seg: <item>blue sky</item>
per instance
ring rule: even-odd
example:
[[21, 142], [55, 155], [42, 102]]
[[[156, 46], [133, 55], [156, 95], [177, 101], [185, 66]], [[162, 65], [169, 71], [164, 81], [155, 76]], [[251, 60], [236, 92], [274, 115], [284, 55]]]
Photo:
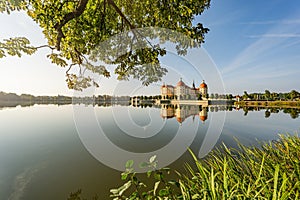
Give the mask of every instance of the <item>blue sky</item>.
[[[211, 0], [211, 7], [200, 16], [196, 17], [195, 22], [200, 22], [211, 30], [206, 36], [205, 43], [203, 47], [207, 52], [215, 64], [223, 79], [226, 92], [236, 94], [242, 94], [244, 90], [251, 92], [256, 92], [263, 91], [267, 89], [271, 91], [289, 91], [293, 89], [300, 91], [300, 1], [296, 0], [287, 1], [279, 0], [266, 1], [256, 0], [248, 1], [226, 0]], [[30, 93], [36, 95], [54, 95], [61, 94], [72, 95], [73, 91], [68, 90], [65, 81], [65, 70], [50, 63], [46, 56], [48, 50], [42, 50], [33, 56], [23, 56], [22, 58], [8, 57], [0, 60], [0, 91], [22, 93]], [[14, 36], [24, 36], [30, 39], [34, 45], [38, 45], [46, 43], [38, 26], [29, 18], [23, 13], [14, 13], [9, 16], [5, 14], [0, 14], [0, 22], [3, 27], [0, 32], [0, 39], [7, 38]], [[101, 79], [101, 88], [96, 90], [97, 93], [111, 93], [112, 85], [117, 86], [121, 85], [113, 78], [107, 80]], [[159, 84], [154, 84], [153, 86], [143, 89], [149, 93], [158, 93]], [[126, 94], [126, 88], [123, 88], [119, 94]], [[184, 80], [189, 83], [192, 80]]]
[[216, 64], [220, 71], [225, 84], [226, 91], [234, 93], [241, 93], [245, 90], [250, 92], [263, 91], [267, 89], [274, 91], [289, 91], [293, 89], [299, 90], [300, 82], [300, 1], [293, 0], [291, 1], [275, 0], [265, 1], [256, 0], [248, 1], [226, 0], [220, 1], [212, 0], [211, 7], [201, 16], [196, 18], [196, 21], [200, 21], [210, 28], [210, 32], [206, 37], [206, 42], [203, 46], [208, 52]]

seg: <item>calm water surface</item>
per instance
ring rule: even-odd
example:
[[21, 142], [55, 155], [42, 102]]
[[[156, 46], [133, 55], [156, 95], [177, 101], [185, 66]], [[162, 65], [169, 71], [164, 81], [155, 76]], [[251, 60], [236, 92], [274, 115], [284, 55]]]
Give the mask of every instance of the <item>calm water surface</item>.
[[[98, 143], [101, 155], [110, 160], [119, 160], [123, 166], [123, 160], [106, 148], [106, 140], [123, 151], [138, 155], [150, 152], [157, 152], [165, 147], [169, 148], [166, 152], [173, 152], [174, 156], [169, 156], [171, 160], [163, 161], [158, 160], [162, 165], [167, 164], [174, 168], [179, 168], [190, 159], [189, 154], [179, 149], [190, 147], [200, 158], [211, 148], [220, 145], [223, 141], [227, 146], [236, 147], [233, 137], [237, 138], [246, 145], [255, 145], [259, 141], [267, 141], [277, 139], [279, 133], [295, 133], [300, 131], [299, 117], [279, 110], [260, 110], [248, 111], [247, 116], [243, 109], [238, 110], [226, 111], [225, 107], [207, 108], [201, 108], [192, 106], [179, 108], [142, 108], [122, 106], [102, 107], [96, 107], [80, 105], [72, 106], [36, 105], [32, 107], [3, 108], [0, 112], [0, 199], [9, 199], [13, 200], [22, 199], [26, 200], [39, 199], [67, 199], [69, 193], [82, 188], [84, 196], [89, 197], [96, 194], [102, 199], [109, 199], [109, 189], [114, 188], [120, 185], [120, 171], [113, 169], [119, 167], [108, 167], [109, 163], [98, 161], [89, 146]], [[222, 120], [226, 113], [225, 123], [219, 135], [209, 132], [213, 120]], [[85, 137], [100, 127], [105, 140], [99, 141], [91, 135], [93, 142], [86, 141]], [[94, 116], [86, 115], [84, 111], [88, 112], [92, 111]]]

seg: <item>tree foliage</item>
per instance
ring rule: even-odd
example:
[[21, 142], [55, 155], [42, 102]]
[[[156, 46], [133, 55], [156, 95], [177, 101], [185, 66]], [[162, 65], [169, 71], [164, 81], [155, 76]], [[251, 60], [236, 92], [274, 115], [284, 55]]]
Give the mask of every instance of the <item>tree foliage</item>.
[[15, 11], [16, 9], [18, 11], [26, 9], [28, 4], [26, 3], [29, 3], [23, 0], [0, 0], [0, 11], [1, 13], [5, 12], [9, 14], [10, 14], [11, 11]]
[[269, 90], [265, 90], [265, 93], [252, 93], [248, 94], [245, 90], [244, 92], [243, 99], [245, 100], [249, 99], [250, 100], [263, 100], [274, 101], [278, 100], [283, 101], [292, 101], [299, 100], [300, 98], [300, 94], [298, 91], [294, 90], [292, 90], [289, 92], [282, 93], [281, 91], [280, 93], [274, 92], [270, 92]]
[[[138, 1], [124, 0], [32, 0], [13, 0], [5, 1], [1, 0], [0, 5], [0, 12], [5, 12], [9, 13], [15, 10], [25, 10], [30, 17], [41, 27], [48, 42], [49, 43], [40, 47], [50, 47], [51, 52], [47, 57], [54, 63], [62, 67], [68, 67], [66, 71], [67, 82], [69, 88], [78, 90], [93, 85], [97, 86], [94, 80], [90, 77], [83, 74], [87, 71], [101, 75], [106, 77], [110, 77], [110, 71], [106, 68], [106, 64], [114, 65], [114, 73], [118, 74], [118, 79], [125, 80], [130, 77], [138, 79], [145, 85], [161, 80], [162, 76], [166, 74], [167, 70], [160, 65], [158, 57], [166, 55], [166, 50], [160, 47], [159, 42], [163, 42], [168, 40], [176, 43], [177, 53], [181, 55], [186, 54], [188, 48], [199, 47], [204, 41], [204, 35], [209, 31], [201, 23], [195, 24], [192, 23], [195, 16], [200, 14], [210, 6], [210, 0], [142, 0]], [[178, 38], [172, 38], [162, 33], [158, 34], [152, 34], [146, 36], [141, 29], [146, 27], [161, 27], [181, 33], [188, 37], [189, 41]], [[11, 51], [0, 42], [0, 56], [6, 56], [5, 52], [10, 55], [16, 55], [20, 56], [22, 52], [30, 54], [34, 53], [39, 47], [29, 47], [27, 51], [22, 46], [9, 46], [15, 50], [15, 52]], [[159, 37], [160, 41], [155, 44], [149, 40]], [[124, 34], [122, 38], [115, 37], [111, 40], [110, 38], [119, 34]], [[104, 41], [107, 48], [100, 50]], [[134, 46], [142, 44], [142, 48], [133, 48]], [[25, 45], [30, 45], [24, 37]], [[106, 63], [99, 66], [99, 61]], [[120, 55], [119, 49], [123, 49]]]
[[21, 37], [14, 37], [16, 38], [4, 39], [3, 42], [0, 42], [0, 58], [2, 58], [8, 55], [12, 56], [16, 56], [21, 57], [22, 53], [25, 53], [30, 55], [36, 52], [37, 49], [35, 47], [31, 46], [30, 47], [30, 42], [27, 38]]

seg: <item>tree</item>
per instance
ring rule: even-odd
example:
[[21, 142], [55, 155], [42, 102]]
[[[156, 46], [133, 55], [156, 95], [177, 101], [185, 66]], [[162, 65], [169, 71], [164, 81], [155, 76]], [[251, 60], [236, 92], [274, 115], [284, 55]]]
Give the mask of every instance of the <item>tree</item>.
[[277, 94], [279, 93], [273, 92], [271, 94], [271, 99], [274, 100], [278, 100], [279, 95]]
[[[188, 48], [192, 48], [199, 47], [204, 41], [204, 36], [209, 30], [200, 23], [193, 25], [192, 21], [196, 15], [199, 15], [210, 6], [210, 0], [191, 0], [187, 1], [173, 0], [163, 1], [149, 0], [131, 1], [125, 0], [121, 1], [113, 0], [35, 0], [14, 0], [0, 1], [0, 12], [5, 12], [9, 13], [15, 10], [25, 10], [30, 17], [42, 28], [45, 37], [49, 43], [36, 47], [31, 46], [29, 40], [23, 37], [13, 38], [0, 42], [0, 58], [9, 55], [14, 55], [21, 56], [21, 53], [32, 54], [40, 48], [49, 48], [50, 52], [47, 56], [52, 62], [62, 67], [66, 67], [66, 80], [69, 88], [77, 90], [91, 86], [91, 85], [98, 86], [92, 77], [86, 75], [86, 70], [105, 77], [110, 77], [110, 72], [107, 68], [107, 64], [115, 66], [113, 70], [120, 80], [126, 80], [132, 77], [140, 80], [145, 85], [161, 80], [162, 76], [166, 74], [167, 70], [160, 65], [158, 57], [166, 55], [166, 50], [157, 43], [153, 43], [154, 39], [159, 38], [161, 43], [168, 41], [175, 41], [177, 52], [180, 55], [185, 55]], [[168, 38], [169, 36], [163, 33], [151, 33], [150, 37], [151, 41], [143, 30], [146, 27], [159, 27], [168, 29], [182, 33], [187, 36], [189, 40], [182, 38]], [[140, 49], [133, 48], [138, 45], [144, 47]], [[122, 39], [116, 36], [122, 33]], [[98, 46], [104, 43], [106, 48]], [[99, 61], [105, 62], [99, 66]]]
[[265, 90], [265, 96], [267, 100], [269, 100], [271, 96], [271, 94], [269, 90]]
[[297, 91], [293, 90], [289, 93], [290, 95], [290, 99], [293, 100], [300, 95], [299, 94]]
[[219, 99], [219, 94], [217, 93], [214, 94], [215, 99]]
[[248, 91], [244, 91], [243, 99], [246, 100], [248, 100], [246, 99], [250, 97], [249, 96], [247, 92]]
[[202, 100], [202, 96], [203, 95], [199, 94], [198, 93], [197, 100]]

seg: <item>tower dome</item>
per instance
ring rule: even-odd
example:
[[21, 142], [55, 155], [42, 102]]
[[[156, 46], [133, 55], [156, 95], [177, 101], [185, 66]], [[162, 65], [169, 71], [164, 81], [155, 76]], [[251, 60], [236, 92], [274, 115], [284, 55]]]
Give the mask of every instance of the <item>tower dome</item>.
[[177, 86], [185, 86], [185, 84], [182, 80], [182, 78], [180, 78], [180, 80], [177, 84]]
[[203, 79], [203, 81], [200, 85], [199, 87], [202, 88], [207, 88], [207, 85], [204, 81]]

